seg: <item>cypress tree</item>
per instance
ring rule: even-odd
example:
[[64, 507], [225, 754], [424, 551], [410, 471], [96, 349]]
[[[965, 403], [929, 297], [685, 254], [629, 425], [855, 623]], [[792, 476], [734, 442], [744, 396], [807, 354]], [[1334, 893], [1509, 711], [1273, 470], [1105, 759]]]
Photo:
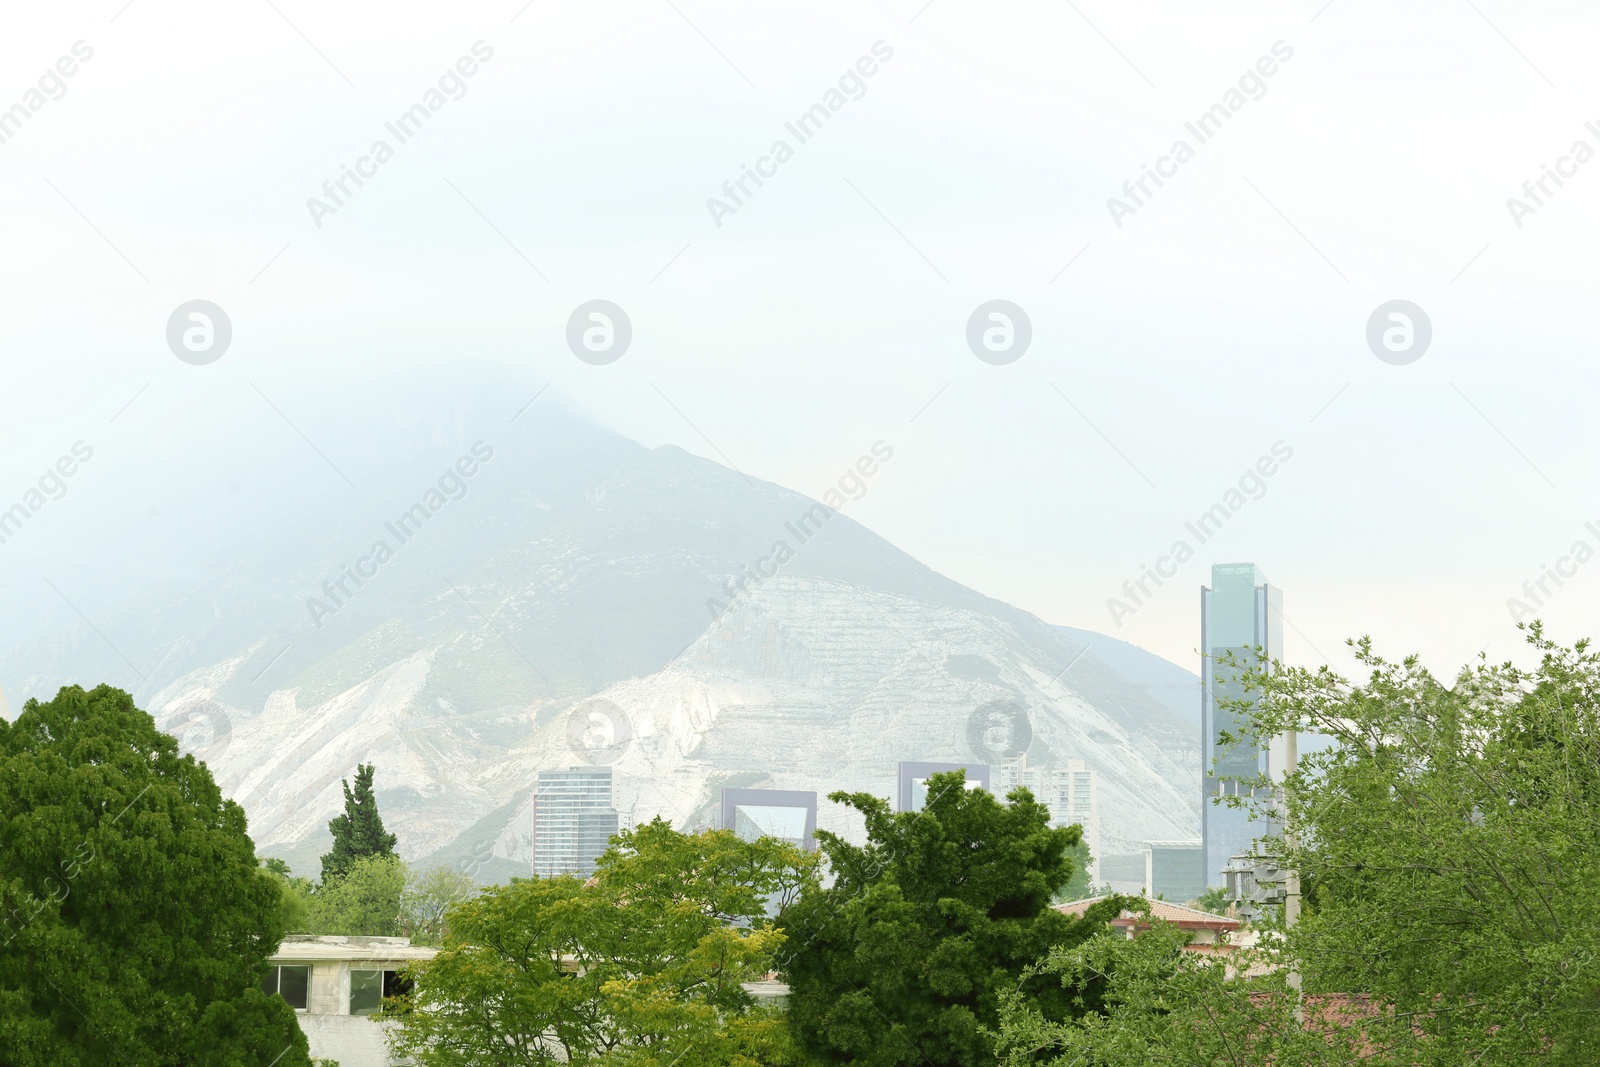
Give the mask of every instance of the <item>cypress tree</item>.
[[344, 813], [327, 824], [334, 838], [331, 850], [321, 858], [323, 884], [343, 878], [358, 859], [370, 856], [393, 856], [396, 836], [385, 832], [372, 787], [374, 765], [358, 765], [354, 790], [346, 779], [341, 782], [345, 798]]

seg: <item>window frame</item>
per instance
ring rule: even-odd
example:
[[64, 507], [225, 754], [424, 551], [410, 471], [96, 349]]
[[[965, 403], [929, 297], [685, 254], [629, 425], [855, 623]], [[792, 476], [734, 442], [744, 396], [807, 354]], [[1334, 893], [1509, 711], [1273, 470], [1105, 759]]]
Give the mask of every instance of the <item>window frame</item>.
[[[269, 963], [269, 975], [264, 979], [260, 986], [263, 992], [270, 996], [280, 996], [295, 1012], [304, 1013], [309, 1011], [314, 968], [308, 963]], [[286, 969], [305, 971], [304, 1005], [297, 1005], [289, 1001], [282, 991], [282, 972]], [[271, 989], [266, 988], [270, 981]]]
[[[412, 984], [403, 976], [404, 965], [396, 966], [357, 966], [353, 964], [348, 968], [349, 980], [345, 1007], [349, 1015], [371, 1016], [382, 1012], [384, 1001], [392, 996], [403, 995]], [[364, 975], [376, 974], [378, 997], [376, 1006], [369, 1010], [357, 1011], [355, 1005], [357, 973]], [[389, 993], [391, 986], [400, 992]]]

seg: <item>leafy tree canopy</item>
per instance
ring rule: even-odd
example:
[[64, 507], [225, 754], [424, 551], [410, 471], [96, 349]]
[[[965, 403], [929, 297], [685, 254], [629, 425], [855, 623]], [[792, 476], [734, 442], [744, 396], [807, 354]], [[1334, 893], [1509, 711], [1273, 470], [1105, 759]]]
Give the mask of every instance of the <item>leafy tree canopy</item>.
[[782, 938], [766, 915], [794, 897], [815, 878], [815, 857], [771, 838], [747, 843], [726, 830], [684, 835], [658, 820], [618, 834], [589, 882], [570, 876], [516, 881], [449, 908], [443, 949], [419, 974], [414, 992], [398, 1006], [392, 1049], [428, 1067], [579, 1064], [635, 1065], [642, 1067], [775, 1067], [792, 1061], [793, 1051], [780, 1015], [756, 1006], [741, 984], [767, 974]]
[[300, 934], [313, 932], [311, 926], [311, 900], [315, 887], [309, 879], [295, 876], [286, 862], [282, 859], [269, 857], [261, 861], [261, 868], [277, 887], [280, 894], [280, 910], [284, 934]]
[[396, 855], [371, 855], [358, 858], [343, 876], [324, 883], [311, 894], [308, 903], [307, 924], [311, 932], [321, 935], [399, 936], [407, 869]]
[[29, 701], [13, 724], [0, 721], [0, 981], [0, 1060], [17, 1067], [78, 1067], [121, 1063], [229, 1067], [309, 1064], [306, 1041], [289, 1006], [257, 988], [282, 935], [279, 889], [257, 865], [242, 808], [222, 797], [211, 776], [122, 691], [104, 685], [91, 690], [63, 687], [51, 702]]
[[439, 946], [448, 928], [448, 913], [451, 908], [468, 900], [477, 892], [476, 883], [462, 871], [437, 866], [424, 870], [408, 869], [400, 912], [400, 923], [403, 934], [419, 945]]
[[1600, 659], [1586, 642], [1558, 647], [1534, 624], [1527, 640], [1540, 659], [1532, 670], [1478, 659], [1446, 685], [1411, 658], [1395, 664], [1376, 655], [1367, 639], [1352, 643], [1369, 676], [1355, 685], [1329, 670], [1284, 669], [1252, 678], [1261, 701], [1244, 707], [1252, 734], [1264, 737], [1292, 729], [1320, 731], [1337, 739], [1333, 748], [1304, 757], [1283, 793], [1291, 833], [1271, 846], [1301, 873], [1304, 913], [1290, 932], [1288, 949], [1310, 992], [1371, 994], [1386, 1007], [1368, 1026], [1378, 1042], [1406, 1063], [1600, 1063], [1600, 925], [1593, 910], [1600, 895]]
[[[812, 887], [780, 920], [788, 939], [782, 966], [790, 987], [788, 1016], [795, 1039], [821, 1062], [876, 1067], [962, 1067], [995, 1061], [992, 1036], [1002, 996], [1050, 949], [1079, 942], [1102, 924], [1052, 911], [1050, 901], [1072, 878], [1081, 829], [1049, 827], [1049, 812], [1024, 789], [1014, 790], [1004, 804], [986, 791], [966, 789], [964, 771], [930, 777], [927, 803], [920, 813], [893, 813], [885, 801], [865, 794], [833, 793], [829, 799], [852, 806], [865, 816], [867, 844], [857, 847], [828, 832], [816, 833], [835, 880], [830, 888]], [[1056, 981], [1033, 980], [1026, 989], [1046, 1019], [1061, 1019], [1082, 1010]]]
[[1337, 1005], [1312, 1001], [1308, 1013], [1290, 985], [1276, 939], [1260, 950], [1246, 950], [1225, 958], [1185, 951], [1188, 933], [1149, 915], [1149, 901], [1120, 896], [1093, 906], [1145, 912], [1146, 922], [1131, 941], [1121, 931], [1103, 930], [1082, 944], [1054, 949], [1035, 971], [1067, 989], [1094, 987], [1104, 990], [1100, 1009], [1063, 1022], [1047, 1019], [1021, 985], [1003, 996], [997, 1046], [1001, 1067], [1146, 1067], [1152, 1063], [1217, 1067], [1332, 1067], [1337, 1064], [1379, 1066], [1360, 1057], [1366, 1050], [1358, 1032], [1340, 1027], [1346, 1016]]

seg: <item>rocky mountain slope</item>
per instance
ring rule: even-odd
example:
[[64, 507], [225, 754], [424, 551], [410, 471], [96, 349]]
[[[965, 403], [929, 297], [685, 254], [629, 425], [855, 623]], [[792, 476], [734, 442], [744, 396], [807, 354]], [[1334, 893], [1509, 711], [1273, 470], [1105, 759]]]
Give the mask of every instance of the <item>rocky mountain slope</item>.
[[[625, 822], [663, 815], [685, 826], [707, 823], [722, 785], [892, 793], [896, 760], [974, 760], [994, 746], [971, 728], [975, 708], [1004, 700], [1026, 709], [1031, 766], [1081, 758], [1098, 772], [1104, 851], [1196, 834], [1199, 760], [1194, 729], [1067, 633], [938, 575], [847, 517], [817, 509], [812, 499], [670, 448], [645, 449], [552, 402], [508, 424], [503, 399], [491, 389], [438, 414], [439, 397], [397, 397], [396, 437], [347, 494], [283, 501], [270, 520], [208, 529], [205, 574], [175, 574], [107, 593], [94, 615], [104, 642], [81, 623], [33, 634], [0, 656], [14, 700], [47, 695], [66, 682], [123, 684], [212, 768], [224, 790], [245, 805], [260, 849], [312, 871], [356, 762], [376, 762], [378, 798], [407, 858], [459, 864], [488, 880], [530, 869], [530, 793], [537, 770], [599, 761], [613, 766]], [[822, 801], [819, 826], [851, 832], [837, 805]], [[770, 574], [735, 591], [729, 578]]]

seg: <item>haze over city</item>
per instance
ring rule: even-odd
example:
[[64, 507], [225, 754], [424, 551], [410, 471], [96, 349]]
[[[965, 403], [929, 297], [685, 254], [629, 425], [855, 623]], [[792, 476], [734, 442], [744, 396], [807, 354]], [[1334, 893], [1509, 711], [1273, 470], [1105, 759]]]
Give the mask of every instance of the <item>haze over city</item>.
[[[1356, 998], [1480, 1005], [1541, 975], [1460, 978], [1460, 951], [1420, 985], [1332, 964], [1363, 928], [1361, 900], [1408, 900], [1403, 887], [1340, 883], [1377, 853], [1459, 839], [1470, 854], [1412, 856], [1419, 870], [1470, 871], [1482, 857], [1588, 848], [1537, 774], [1589, 758], [1588, 627], [1600, 607], [1600, 463], [1593, 445], [1600, 129], [1590, 7], [1311, 0], [1304, 4], [843, 4], [758, 6], [662, 0], [574, 8], [531, 0], [456, 6], [114, 0], [13, 10], [0, 41], [0, 338], [0, 921], [0, 1001], [41, 1065], [109, 1054], [272, 1058], [216, 1032], [280, 1034], [293, 1063], [379, 1064], [473, 1046], [440, 1005], [497, 998], [454, 967], [492, 930], [548, 935], [558, 894], [595, 924], [538, 952], [588, 981], [606, 1037], [555, 1040], [564, 1018], [509, 1016], [532, 1050], [574, 1063], [845, 1063], [980, 1062], [1020, 1047], [1110, 1055], [1071, 1010], [1027, 984], [1106, 952], [1178, 986], [1225, 958], [1239, 1033], [1295, 1032], [1262, 1062], [1298, 1062], [1307, 996], [1329, 996], [1325, 1041]], [[107, 991], [80, 1026], [24, 968], [61, 930], [148, 979], [147, 958], [81, 923], [144, 851], [170, 859], [137, 885], [152, 925], [172, 898], [241, 899], [237, 912], [196, 912], [191, 941], [246, 929], [255, 947], [215, 960], [229, 993], [175, 979], [138, 1004]], [[888, 1008], [844, 960], [885, 933], [855, 909], [892, 887], [932, 909], [877, 982], [953, 953], [933, 930], [959, 897], [986, 952], [960, 998]], [[722, 1023], [637, 1028], [605, 976], [641, 981], [715, 943], [743, 952], [727, 996], [701, 1003], [692, 973], [667, 1001]], [[692, 931], [652, 902], [642, 870], [711, 871], [738, 870], [735, 901], [707, 889]], [[1471, 885], [1433, 883], [1385, 951], [1400, 961], [1461, 898], [1502, 916]], [[933, 822], [951, 846], [995, 848], [939, 884], [906, 849]], [[660, 935], [657, 956], [584, 962], [614, 921]], [[1483, 1020], [1471, 1056], [1512, 1056], [1509, 1015]], [[1584, 1057], [1585, 1037], [1548, 1020], [1529, 1045]], [[1401, 796], [1413, 785], [1436, 817], [1399, 844]], [[1365, 637], [1391, 662], [1416, 652], [1423, 672], [1388, 675], [1348, 641]], [[1363, 1033], [1349, 1048], [1406, 1055], [1412, 1035]], [[176, 1003], [221, 1005], [208, 1025], [159, 1022]], [[1188, 954], [1161, 964], [1143, 933], [1150, 926]], [[214, 883], [161, 882], [202, 858]], [[1391, 744], [1423, 778], [1385, 778]], [[836, 946], [803, 923], [857, 922]], [[83, 790], [59, 833], [43, 814]], [[1528, 947], [1486, 919], [1502, 955]]]

